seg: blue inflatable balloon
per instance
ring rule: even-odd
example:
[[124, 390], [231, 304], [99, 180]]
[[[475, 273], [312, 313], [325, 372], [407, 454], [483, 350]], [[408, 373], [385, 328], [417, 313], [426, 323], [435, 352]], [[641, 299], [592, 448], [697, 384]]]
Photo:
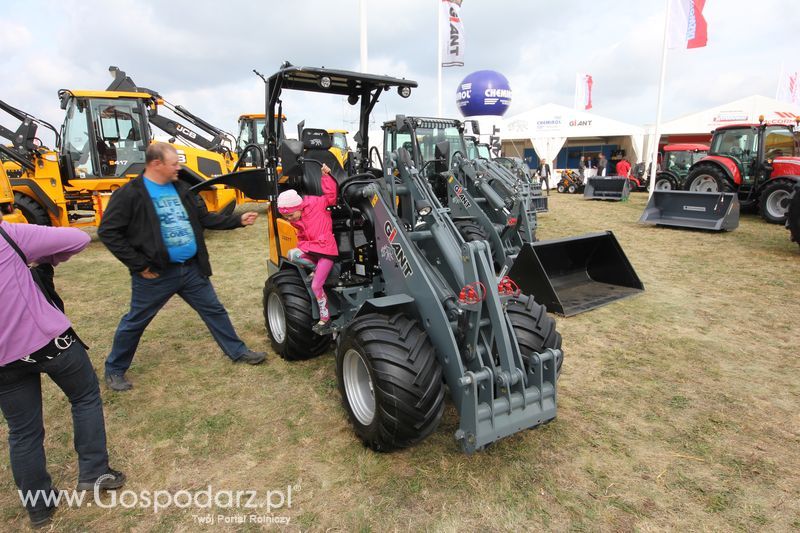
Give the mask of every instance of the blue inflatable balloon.
[[489, 115], [502, 116], [507, 110], [511, 103], [512, 93], [507, 78], [498, 72], [490, 70], [483, 70], [471, 73], [459, 84], [456, 101], [459, 109], [463, 116], [467, 117], [483, 115]]

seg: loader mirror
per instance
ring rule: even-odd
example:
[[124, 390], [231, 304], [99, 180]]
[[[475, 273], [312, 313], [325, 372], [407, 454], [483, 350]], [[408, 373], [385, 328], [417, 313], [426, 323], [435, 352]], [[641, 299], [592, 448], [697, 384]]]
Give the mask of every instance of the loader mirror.
[[282, 175], [290, 177], [294, 177], [302, 175], [303, 171], [301, 162], [299, 159], [303, 152], [303, 145], [302, 141], [296, 140], [287, 140], [281, 142], [279, 149], [279, 155], [281, 159], [282, 169]]
[[479, 121], [477, 120], [471, 120], [472, 128], [473, 133], [476, 135], [480, 135], [480, 128]]

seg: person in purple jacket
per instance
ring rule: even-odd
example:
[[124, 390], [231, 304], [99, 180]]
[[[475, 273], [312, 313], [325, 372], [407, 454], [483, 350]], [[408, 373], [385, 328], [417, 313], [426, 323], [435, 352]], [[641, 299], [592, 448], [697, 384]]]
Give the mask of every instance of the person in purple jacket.
[[[1, 222], [0, 227], [0, 292], [3, 298], [0, 307], [0, 406], [9, 428], [9, 448], [12, 473], [33, 527], [40, 527], [48, 523], [56, 507], [48, 496], [56, 492], [46, 466], [40, 373], [47, 374], [63, 391], [71, 403], [74, 435], [74, 447], [78, 455], [78, 490], [118, 489], [125, 483], [125, 474], [109, 468], [104, 420], [98, 380], [84, 345], [73, 331], [71, 321], [48, 300], [33, 278], [26, 262], [56, 265], [83, 250], [91, 241], [87, 234], [75, 228], [58, 228]], [[26, 257], [21, 257], [13, 245]]]

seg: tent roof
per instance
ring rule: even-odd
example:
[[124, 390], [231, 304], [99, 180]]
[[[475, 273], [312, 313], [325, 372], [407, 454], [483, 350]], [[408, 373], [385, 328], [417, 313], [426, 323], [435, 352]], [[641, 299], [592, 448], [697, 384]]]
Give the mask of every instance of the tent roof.
[[[681, 117], [661, 124], [660, 134], [679, 134], [708, 133], [719, 127], [736, 123], [758, 123], [759, 115], [764, 115], [766, 121], [772, 123], [795, 124], [795, 116], [800, 116], [800, 106], [795, 105], [759, 95], [754, 95]], [[652, 124], [648, 128], [652, 130]]]
[[552, 137], [566, 137], [570, 138], [644, 135], [644, 129], [638, 126], [621, 122], [598, 115], [552, 103], [548, 103], [519, 114], [508, 117], [503, 121], [503, 130], [500, 134], [504, 140]]

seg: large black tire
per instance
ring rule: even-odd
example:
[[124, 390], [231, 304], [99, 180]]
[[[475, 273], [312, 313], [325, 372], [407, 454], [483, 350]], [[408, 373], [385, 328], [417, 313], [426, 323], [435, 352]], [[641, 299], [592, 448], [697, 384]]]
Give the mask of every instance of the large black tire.
[[337, 349], [337, 379], [344, 407], [357, 435], [365, 445], [376, 451], [386, 452], [411, 446], [424, 439], [435, 430], [441, 420], [444, 404], [444, 389], [441, 369], [433, 347], [426, 333], [415, 320], [401, 313], [389, 316], [373, 313], [357, 317], [343, 333]]
[[311, 311], [312, 303], [306, 287], [299, 273], [295, 270], [290, 269], [278, 272], [267, 279], [263, 291], [263, 310], [265, 325], [274, 349], [283, 359], [291, 361], [309, 359], [322, 354], [328, 347], [331, 341], [330, 335], [318, 335], [312, 329], [314, 322]]
[[657, 174], [656, 178], [655, 187], [654, 185], [655, 190], [663, 191], [678, 190], [678, 183], [672, 175], [664, 173], [660, 173], [662, 174]]
[[[556, 329], [555, 319], [546, 312], [545, 306], [536, 303], [532, 296], [521, 295], [509, 300], [506, 308], [507, 314], [514, 329], [522, 355], [526, 356], [532, 353], [540, 353], [548, 348], [555, 349], [561, 349], [562, 343], [562, 337]], [[563, 360], [563, 356], [557, 360], [557, 375], [559, 377]]]
[[770, 223], [777, 224], [784, 224], [786, 221], [790, 202], [790, 198], [794, 190], [794, 183], [784, 180], [778, 180], [766, 186], [760, 195], [759, 202], [759, 210], [763, 219]]
[[790, 232], [791, 240], [799, 244], [800, 246], [800, 181], [794, 186], [794, 195], [790, 201], [786, 225]]
[[455, 226], [466, 242], [479, 241], [484, 241], [488, 240], [488, 235], [485, 229], [479, 224], [470, 220], [455, 220]]
[[734, 192], [733, 186], [722, 169], [715, 165], [707, 164], [703, 164], [692, 170], [688, 174], [684, 183], [684, 189], [688, 191], [703, 192]]
[[31, 198], [16, 191], [14, 195], [15, 206], [21, 213], [29, 224], [33, 224], [47, 226], [51, 226], [51, 221], [45, 208]]

